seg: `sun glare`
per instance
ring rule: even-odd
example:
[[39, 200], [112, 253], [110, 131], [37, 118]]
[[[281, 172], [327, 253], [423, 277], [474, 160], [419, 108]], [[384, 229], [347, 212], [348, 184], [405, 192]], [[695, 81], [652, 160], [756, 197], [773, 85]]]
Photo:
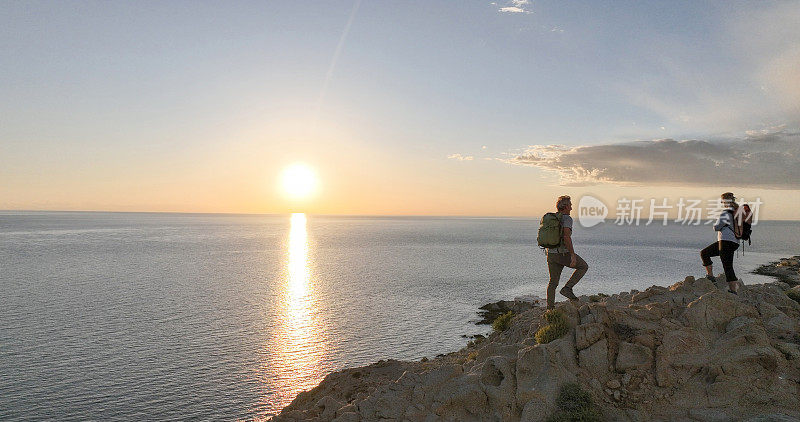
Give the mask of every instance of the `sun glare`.
[[317, 178], [313, 169], [304, 163], [296, 163], [283, 170], [282, 177], [282, 184], [284, 192], [290, 197], [294, 199], [302, 199], [311, 196], [315, 191], [317, 187]]

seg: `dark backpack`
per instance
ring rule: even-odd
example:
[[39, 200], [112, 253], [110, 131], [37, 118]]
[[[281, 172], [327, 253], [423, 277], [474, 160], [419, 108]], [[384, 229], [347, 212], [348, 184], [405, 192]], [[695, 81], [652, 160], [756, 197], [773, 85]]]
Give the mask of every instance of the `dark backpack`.
[[542, 248], [558, 248], [562, 243], [563, 232], [562, 223], [562, 214], [549, 212], [545, 214], [541, 219], [537, 237], [537, 243]]
[[752, 232], [752, 224], [750, 223], [744, 222], [742, 225], [743, 228], [741, 240], [746, 240], [750, 245], [751, 243], [751, 239], [750, 239]]
[[752, 231], [752, 227], [751, 223], [744, 222], [740, 215], [738, 219], [733, 211], [729, 210], [724, 211], [729, 214], [732, 222], [733, 223], [731, 227], [737, 240], [747, 240], [749, 245], [751, 243], [750, 238]]

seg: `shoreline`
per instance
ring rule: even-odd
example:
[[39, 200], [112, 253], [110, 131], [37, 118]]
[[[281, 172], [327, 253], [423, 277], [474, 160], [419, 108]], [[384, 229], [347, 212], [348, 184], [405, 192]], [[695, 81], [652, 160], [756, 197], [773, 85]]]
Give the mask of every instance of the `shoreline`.
[[788, 258], [783, 258], [760, 266], [750, 273], [761, 275], [774, 277], [778, 280], [787, 284], [792, 287], [800, 285], [800, 255], [795, 255]]
[[[415, 361], [383, 360], [369, 365], [332, 372], [315, 388], [301, 393], [271, 420], [278, 421], [320, 420], [353, 421], [378, 419], [382, 417], [418, 420], [462, 419], [543, 420], [540, 416], [557, 411], [554, 402], [557, 391], [552, 380], [577, 382], [593, 396], [600, 412], [621, 420], [647, 420], [646, 415], [702, 420], [714, 412], [740, 416], [777, 415], [800, 419], [800, 414], [782, 392], [789, 391], [793, 404], [800, 390], [800, 305], [783, 292], [792, 289], [800, 292], [800, 254], [759, 266], [752, 273], [774, 277], [776, 282], [745, 285], [739, 297], [727, 293], [724, 278], [718, 277], [715, 284], [704, 278], [689, 277], [668, 287], [658, 286], [611, 295], [581, 296], [581, 303], [558, 302], [556, 307], [569, 316], [570, 330], [566, 337], [541, 345], [531, 335], [543, 325], [541, 298], [524, 297], [490, 303], [480, 307], [483, 324], [497, 315], [510, 311], [515, 312], [510, 327], [502, 332], [494, 331], [486, 337], [476, 336], [462, 349], [429, 359]], [[680, 341], [706, 345], [691, 352], [707, 359], [695, 370], [708, 371], [721, 364], [722, 374], [735, 374], [740, 367], [748, 369], [734, 377], [724, 377], [725, 387], [702, 393], [709, 401], [697, 406], [690, 403], [701, 398], [693, 371], [684, 371], [683, 365], [672, 367], [667, 357], [675, 347], [661, 348], [674, 336], [682, 336], [688, 332], [695, 334]], [[791, 383], [780, 390], [774, 385], [764, 386], [778, 405], [731, 402], [729, 390], [738, 390], [757, 381], [747, 378], [755, 372], [765, 379]], [[557, 353], [544, 361], [529, 362], [549, 376], [529, 379], [520, 366], [524, 361], [526, 353]], [[736, 336], [744, 325], [755, 331], [736, 341], [725, 337]], [[546, 363], [561, 354], [573, 357], [550, 368]], [[548, 392], [535, 400], [520, 391], [531, 389]], [[742, 360], [728, 370], [719, 356]], [[789, 377], [775, 378], [776, 367]], [[683, 406], [689, 409], [679, 415], [674, 413]], [[729, 404], [716, 408], [719, 399]], [[502, 381], [506, 378], [515, 380], [511, 385]]]

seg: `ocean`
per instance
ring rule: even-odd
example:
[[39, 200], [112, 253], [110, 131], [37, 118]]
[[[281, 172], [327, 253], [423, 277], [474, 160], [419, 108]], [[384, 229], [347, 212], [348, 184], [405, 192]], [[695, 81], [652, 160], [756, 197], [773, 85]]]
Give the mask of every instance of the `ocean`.
[[[315, 386], [328, 372], [385, 359], [419, 359], [457, 350], [466, 344], [465, 334], [487, 333], [489, 326], [475, 326], [477, 308], [485, 303], [530, 294], [544, 296], [548, 277], [544, 257], [535, 242], [539, 219], [507, 218], [387, 217], [292, 215], [232, 215], [66, 212], [5, 212], [0, 214], [0, 420], [101, 420], [170, 419], [258, 420], [268, 418], [290, 402], [298, 392]], [[573, 238], [576, 250], [589, 264], [589, 272], [575, 290], [576, 294], [611, 293], [674, 283], [689, 275], [703, 275], [698, 251], [716, 238], [710, 225], [618, 226], [609, 221], [588, 229], [576, 225]], [[748, 273], [760, 264], [796, 253], [800, 221], [763, 221], [754, 227], [753, 244], [735, 258], [735, 269], [746, 284], [772, 280]]]

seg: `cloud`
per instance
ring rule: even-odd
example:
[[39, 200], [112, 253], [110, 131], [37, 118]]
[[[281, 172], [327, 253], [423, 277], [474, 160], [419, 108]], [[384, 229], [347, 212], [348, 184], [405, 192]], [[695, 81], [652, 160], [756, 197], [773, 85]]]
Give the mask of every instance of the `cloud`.
[[463, 156], [460, 154], [455, 153], [457, 154], [452, 154], [446, 157], [449, 159], [454, 159], [460, 161], [471, 161], [475, 158], [472, 156]]
[[684, 140], [662, 139], [629, 143], [568, 147], [561, 145], [532, 145], [524, 152], [504, 161], [511, 164], [532, 166], [555, 172], [560, 176], [562, 185], [581, 186], [605, 183], [625, 185], [645, 185], [758, 187], [780, 189], [800, 189], [800, 132], [790, 132], [783, 128], [775, 128], [766, 130], [747, 132], [744, 137], [736, 139], [712, 140]]
[[[499, 8], [499, 12], [504, 13], [518, 13], [529, 14], [533, 13], [528, 9], [531, 5], [530, 0], [512, 0], [506, 4], [506, 6]], [[493, 2], [492, 5], [496, 5], [498, 4]]]

